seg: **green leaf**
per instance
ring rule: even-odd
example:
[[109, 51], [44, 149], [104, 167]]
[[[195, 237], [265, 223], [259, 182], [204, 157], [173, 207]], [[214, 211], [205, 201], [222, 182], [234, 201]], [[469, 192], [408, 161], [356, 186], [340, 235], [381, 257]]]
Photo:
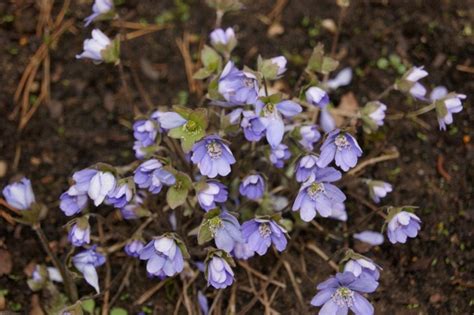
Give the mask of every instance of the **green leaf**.
[[204, 220], [201, 224], [199, 229], [198, 236], [198, 244], [201, 245], [213, 239], [213, 236], [210, 228], [209, 221], [210, 220]]
[[187, 174], [178, 171], [175, 175], [176, 179], [176, 183], [168, 189], [166, 197], [167, 202], [170, 207], [174, 209], [184, 204], [188, 195], [189, 191], [192, 186], [192, 182]]
[[308, 66], [307, 66], [309, 70], [319, 72], [322, 68], [323, 61], [324, 55], [324, 48], [323, 44], [319, 43], [318, 43], [316, 47], [314, 48], [311, 56], [308, 62]]
[[95, 301], [92, 299], [88, 299], [83, 301], [82, 301], [81, 305], [83, 310], [88, 313], [93, 314], [95, 307]]
[[200, 80], [205, 79], [212, 75], [213, 71], [206, 68], [201, 68], [193, 75], [193, 79]]
[[320, 72], [323, 74], [328, 74], [333, 71], [338, 67], [339, 63], [340, 62], [330, 57], [324, 57], [323, 60], [322, 67]]
[[116, 307], [112, 309], [111, 308], [110, 315], [128, 315], [128, 313], [125, 309], [117, 307]]
[[111, 63], [118, 64], [120, 61], [120, 40], [116, 37], [107, 47], [101, 51], [101, 55], [103, 59], [106, 63]]
[[279, 68], [277, 64], [272, 62], [271, 59], [267, 59], [260, 62], [259, 65], [258, 71], [262, 74], [265, 79], [272, 80], [276, 79], [278, 76], [278, 72]]
[[201, 52], [201, 60], [205, 68], [213, 72], [218, 70], [222, 62], [222, 58], [220, 56], [214, 49], [209, 46], [205, 45]]

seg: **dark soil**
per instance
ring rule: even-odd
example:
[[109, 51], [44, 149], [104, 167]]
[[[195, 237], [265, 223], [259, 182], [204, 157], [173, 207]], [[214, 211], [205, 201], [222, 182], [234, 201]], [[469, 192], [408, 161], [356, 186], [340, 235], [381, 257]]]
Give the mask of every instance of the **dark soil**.
[[[455, 116], [455, 123], [445, 132], [439, 131], [434, 113], [421, 117], [430, 126], [429, 130], [408, 121], [390, 122], [379, 135], [381, 142], [395, 145], [402, 155], [398, 160], [379, 164], [366, 170], [364, 176], [390, 181], [396, 189], [384, 200], [385, 204], [416, 205], [424, 224], [419, 237], [403, 245], [384, 244], [369, 253], [383, 268], [380, 287], [371, 297], [378, 314], [472, 314], [474, 310], [474, 260], [472, 227], [474, 216], [473, 188], [474, 166], [474, 111], [470, 104], [474, 95], [474, 74], [462, 69], [474, 67], [474, 5], [467, 0], [449, 1], [381, 1], [359, 0], [351, 5], [344, 22], [338, 50], [342, 65], [352, 67], [356, 73], [352, 85], [337, 93], [335, 101], [351, 89], [361, 104], [377, 95], [399, 75], [393, 68], [383, 70], [376, 66], [380, 58], [395, 54], [408, 64], [425, 65], [430, 74], [426, 81], [433, 87], [440, 84], [468, 96], [463, 112]], [[64, 257], [68, 252], [63, 225], [67, 220], [58, 209], [58, 197], [68, 186], [67, 179], [74, 171], [100, 161], [113, 164], [124, 164], [133, 160], [133, 134], [129, 131], [134, 112], [119, 78], [118, 67], [94, 64], [74, 59], [91, 29], [82, 28], [82, 19], [90, 13], [89, 1], [74, 1], [67, 17], [76, 18], [75, 27], [65, 34], [51, 55], [51, 103], [41, 107], [20, 135], [17, 131], [17, 118], [10, 117], [15, 107], [13, 96], [23, 70], [41, 43], [35, 35], [38, 11], [32, 0], [0, 2], [0, 66], [2, 70], [0, 90], [0, 160], [8, 165], [7, 171], [0, 180], [1, 188], [14, 176], [22, 173], [32, 179], [37, 198], [49, 206], [50, 212], [43, 226], [55, 250]], [[189, 20], [175, 22], [174, 27], [124, 43], [123, 53], [126, 77], [133, 104], [145, 111], [147, 107], [138, 90], [138, 80], [154, 105], [176, 104], [188, 88], [184, 65], [175, 40], [185, 32], [205, 37], [213, 27], [214, 13], [201, 1], [188, 1], [191, 7]], [[283, 54], [307, 57], [316, 42], [321, 41], [330, 47], [333, 35], [320, 25], [324, 19], [337, 19], [339, 9], [332, 0], [290, 0], [282, 13], [283, 34], [272, 38], [267, 35], [268, 26], [258, 18], [271, 12], [273, 1], [245, 1], [247, 10], [224, 17], [224, 25], [236, 26], [240, 40], [236, 55], [251, 66], [259, 53], [267, 57]], [[283, 314], [318, 313], [309, 303], [317, 284], [333, 272], [320, 257], [302, 248], [309, 241], [314, 241], [329, 254], [344, 245], [311, 228], [301, 230], [293, 240], [293, 247], [285, 256], [293, 268], [304, 299], [304, 305], [300, 305], [285, 267], [280, 268], [275, 278], [286, 284], [286, 289], [277, 291], [272, 308]], [[0, 278], [0, 290], [8, 289], [7, 304], [20, 303], [24, 311], [30, 308], [31, 293], [26, 284], [25, 267], [33, 261], [44, 262], [45, 257], [33, 233], [26, 227], [14, 226], [0, 220], [0, 247], [12, 254], [13, 271]], [[134, 0], [120, 7], [120, 15], [131, 21], [145, 20], [151, 22], [166, 8], [175, 8], [174, 1]], [[130, 305], [157, 281], [146, 279], [144, 265], [132, 270], [131, 284], [116, 304], [136, 312], [142, 309]], [[177, 297], [171, 284], [149, 301], [155, 315], [173, 312]], [[268, 275], [276, 264], [275, 255], [249, 260], [252, 267]], [[385, 100], [390, 111], [406, 110], [413, 106], [395, 94]], [[370, 210], [352, 200], [347, 204], [350, 218], [356, 221]], [[289, 83], [295, 82], [304, 66], [292, 60], [287, 77]], [[236, 309], [241, 310], [254, 296], [237, 290]], [[124, 255], [112, 261], [113, 275], [121, 274], [126, 266]], [[322, 220], [321, 224], [341, 234], [344, 225]], [[240, 267], [237, 277], [239, 282], [249, 287], [246, 273]], [[232, 290], [225, 290], [221, 309], [225, 310]], [[262, 315], [264, 308], [257, 302], [249, 313]], [[360, 139], [364, 148], [374, 147], [373, 138]], [[373, 229], [380, 228], [380, 219], [375, 217], [368, 224]], [[198, 56], [199, 40], [190, 46], [193, 56]], [[110, 35], [118, 32], [104, 24], [100, 27]], [[187, 103], [197, 102], [199, 96], [191, 94]], [[199, 279], [198, 287], [205, 289], [205, 280]], [[91, 289], [83, 285], [80, 292], [89, 293]], [[267, 294], [272, 295], [274, 288], [271, 284]], [[15, 155], [20, 158], [15, 169]], [[53, 15], [60, 9], [54, 6]]]

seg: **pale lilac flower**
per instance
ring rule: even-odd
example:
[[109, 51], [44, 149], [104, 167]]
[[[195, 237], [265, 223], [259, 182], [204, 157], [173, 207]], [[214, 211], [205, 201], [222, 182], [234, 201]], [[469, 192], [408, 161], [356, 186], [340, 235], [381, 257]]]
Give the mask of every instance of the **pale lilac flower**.
[[318, 87], [314, 86], [315, 87], [310, 87], [305, 93], [306, 98], [307, 102], [316, 106], [320, 106], [318, 107], [323, 108], [329, 103], [329, 97], [326, 91]]
[[96, 268], [104, 264], [106, 260], [102, 254], [96, 252], [96, 245], [91, 248], [83, 251], [75, 255], [72, 259], [74, 265], [83, 275], [87, 283], [91, 285], [95, 289], [97, 293], [100, 293], [98, 278]]
[[271, 58], [270, 61], [274, 64], [278, 66], [277, 76], [281, 76], [282, 74], [286, 72], [287, 68], [286, 70], [287, 59], [283, 56], [276, 56], [278, 57]]
[[208, 286], [211, 285], [217, 289], [221, 289], [225, 288], [229, 286], [233, 283], [234, 273], [226, 260], [218, 256], [213, 256], [210, 261], [207, 262], [206, 271], [207, 269], [207, 276]]
[[373, 201], [377, 203], [379, 203], [381, 198], [384, 198], [390, 192], [392, 192], [392, 185], [388, 183], [382, 181], [376, 180], [368, 180], [367, 183], [369, 190], [369, 194]]
[[265, 219], [252, 219], [242, 224], [242, 235], [246, 243], [252, 251], [253, 250], [261, 256], [267, 252], [272, 243], [278, 251], [281, 252], [286, 248], [287, 242], [286, 235], [286, 230], [275, 222], [276, 221]]
[[336, 165], [340, 167], [342, 170], [347, 171], [356, 165], [358, 158], [362, 155], [362, 151], [354, 137], [346, 132], [341, 132], [338, 128], [330, 133], [321, 148], [321, 153], [317, 165], [320, 167], [325, 167], [335, 160]]
[[92, 178], [96, 175], [98, 171], [95, 169], [91, 169], [87, 168], [82, 170], [81, 170], [74, 173], [72, 177], [75, 183], [75, 188], [76, 192], [75, 196], [81, 193], [87, 193], [89, 189]]
[[318, 169], [317, 163], [318, 159], [319, 158], [315, 155], [313, 154], [309, 154], [304, 156], [299, 159], [296, 165], [295, 171], [296, 175], [296, 180], [299, 182], [303, 182], [307, 180], [310, 176], [310, 175], [315, 173]]
[[218, 175], [224, 176], [228, 175], [231, 171], [230, 165], [235, 163], [236, 161], [232, 153], [226, 143], [217, 135], [212, 135], [206, 137], [193, 145], [191, 159], [193, 163], [197, 165], [200, 171], [201, 175], [206, 176], [210, 178], [214, 178]]
[[226, 186], [220, 182], [215, 180], [208, 180], [205, 187], [197, 192], [197, 196], [199, 204], [206, 212], [217, 207], [216, 203], [223, 203], [227, 201], [228, 195], [228, 191]]
[[[225, 116], [227, 117], [229, 122], [231, 125], [235, 125], [239, 123], [241, 121], [241, 117], [243, 114], [243, 109], [241, 108], [237, 108], [233, 110], [228, 114]], [[253, 113], [252, 111], [248, 111], [249, 113]], [[242, 128], [244, 128], [243, 125]]]
[[399, 243], [405, 243], [408, 237], [412, 238], [416, 237], [421, 227], [421, 221], [419, 217], [412, 213], [404, 211], [401, 211], [393, 216], [388, 223], [387, 230], [387, 235], [389, 239], [392, 244]]
[[144, 248], [144, 242], [138, 239], [134, 239], [130, 241], [125, 245], [124, 250], [128, 256], [138, 258], [140, 255], [141, 250]]
[[169, 237], [161, 236], [150, 241], [140, 252], [139, 258], [142, 260], [147, 260], [147, 264], [146, 268], [148, 273], [154, 276], [166, 276], [170, 277], [182, 271], [184, 267], [184, 261], [182, 252], [175, 240]]
[[318, 130], [316, 125], [312, 125], [308, 126], [304, 126], [299, 129], [300, 134], [301, 138], [299, 142], [303, 147], [305, 149], [311, 152], [314, 148], [314, 143], [315, 143], [320, 140], [321, 136], [320, 132]]
[[90, 226], [86, 218], [80, 218], [72, 227], [69, 232], [68, 237], [69, 242], [74, 246], [78, 247], [90, 243]]
[[198, 301], [201, 311], [203, 315], [208, 315], [209, 311], [209, 307], [207, 298], [206, 297], [201, 290], [198, 290], [198, 294], [197, 295]]
[[216, 102], [217, 104], [225, 106], [235, 106], [249, 104], [255, 104], [258, 96], [258, 86], [256, 78], [254, 75], [248, 72], [238, 70], [234, 65], [232, 61], [229, 61], [224, 68], [219, 79], [218, 86], [218, 91], [227, 102]]
[[265, 183], [264, 179], [261, 175], [257, 174], [253, 174], [245, 177], [240, 184], [239, 189], [240, 194], [252, 200], [256, 200], [261, 199], [263, 195], [265, 190]]
[[327, 84], [329, 88], [334, 90], [339, 88], [340, 87], [344, 86], [349, 85], [352, 79], [352, 69], [349, 67], [347, 67], [343, 69], [335, 76], [335, 78], [328, 80]]
[[87, 206], [88, 200], [87, 192], [81, 192], [78, 190], [76, 185], [73, 185], [65, 192], [60, 196], [60, 208], [66, 216], [71, 216], [76, 214], [80, 212]]
[[165, 112], [155, 111], [150, 117], [159, 123], [159, 127], [164, 130], [167, 130], [179, 127], [185, 124], [186, 124], [187, 120], [177, 113], [175, 112]]
[[384, 240], [384, 238], [382, 234], [374, 231], [370, 231], [369, 230], [358, 233], [354, 233], [353, 237], [358, 240], [371, 245], [375, 246], [383, 244]]
[[280, 144], [275, 147], [271, 149], [270, 156], [270, 160], [273, 165], [277, 168], [283, 168], [284, 166], [285, 161], [286, 161], [291, 157], [291, 153], [287, 145], [283, 144]]
[[294, 102], [289, 100], [285, 100], [280, 102], [276, 104], [269, 103], [265, 104], [262, 101], [258, 100], [255, 105], [257, 115], [260, 117], [260, 122], [265, 126], [266, 132], [266, 139], [273, 149], [274, 148], [281, 144], [284, 134], [284, 122], [282, 116], [287, 117], [292, 117], [302, 112], [302, 107], [298, 104]]
[[154, 144], [158, 133], [158, 127], [155, 120], [145, 119], [135, 121], [133, 126], [134, 136], [137, 141], [140, 141], [143, 146], [149, 146]]
[[63, 280], [59, 270], [53, 267], [47, 267], [40, 265], [37, 264], [32, 274], [32, 280], [37, 283], [43, 283], [48, 280], [61, 283], [63, 282]]
[[366, 104], [361, 111], [362, 119], [366, 126], [366, 129], [370, 131], [374, 131], [378, 129], [378, 127], [383, 126], [385, 117], [385, 112], [387, 109], [386, 105], [378, 101], [374, 101]]
[[113, 1], [111, 0], [95, 0], [93, 7], [92, 6], [93, 13], [85, 19], [85, 25], [86, 27], [99, 16], [107, 13], [113, 9]]
[[84, 51], [80, 55], [76, 55], [76, 59], [82, 59], [87, 58], [92, 60], [96, 63], [100, 63], [105, 60], [102, 55], [103, 51], [108, 48], [108, 46], [112, 44], [111, 40], [102, 32], [98, 29], [94, 29], [92, 32], [92, 38], [84, 40], [83, 49]]
[[128, 181], [124, 181], [116, 186], [114, 190], [113, 190], [107, 195], [105, 203], [109, 205], [112, 205], [117, 208], [121, 208], [125, 206], [132, 200], [133, 196], [133, 191], [131, 185]]
[[22, 179], [7, 186], [3, 190], [3, 195], [7, 203], [13, 207], [19, 210], [26, 210], [30, 208], [32, 204], [36, 202], [34, 193], [32, 189], [31, 182], [28, 178], [23, 177]]
[[241, 126], [244, 132], [245, 138], [249, 141], [258, 141], [264, 136], [266, 131], [266, 127], [262, 121], [261, 121], [259, 116], [252, 111], [243, 111], [242, 114]]
[[[428, 72], [424, 70], [424, 67], [413, 67], [406, 73], [402, 79], [401, 85], [402, 85], [402, 90], [408, 89], [408, 92], [414, 97], [419, 99], [423, 99], [426, 94], [426, 88], [421, 84], [418, 81], [428, 75]], [[406, 84], [407, 88], [403, 87], [404, 84]]]
[[143, 197], [143, 192], [138, 192], [134, 197], [130, 203], [119, 209], [123, 218], [127, 220], [131, 220], [139, 218], [148, 215], [149, 213], [148, 211], [142, 208], [144, 196]]
[[439, 100], [435, 101], [436, 107], [436, 113], [437, 113], [440, 130], [446, 130], [446, 125], [449, 125], [453, 123], [453, 114], [461, 112], [463, 108], [462, 102], [467, 96], [463, 94], [450, 93], [445, 96]]
[[230, 253], [234, 248], [237, 243], [243, 243], [242, 235], [240, 229], [240, 225], [237, 219], [232, 215], [225, 211], [223, 211], [220, 215], [215, 217], [210, 220], [210, 229], [215, 241], [216, 247]]
[[99, 206], [104, 200], [108, 194], [112, 192], [115, 188], [116, 184], [116, 180], [114, 175], [109, 172], [98, 171], [91, 179], [88, 191], [88, 195], [94, 202], [94, 206]]
[[228, 52], [232, 51], [235, 47], [237, 43], [237, 39], [236, 39], [234, 30], [230, 27], [229, 27], [224, 31], [223, 29], [219, 28], [212, 31], [210, 35], [210, 40], [212, 45], [217, 48], [221, 48]]
[[342, 191], [334, 185], [329, 183], [339, 180], [342, 176], [340, 172], [331, 167], [319, 169], [316, 174], [312, 174], [309, 180], [302, 185], [296, 198], [292, 208], [293, 211], [300, 211], [300, 216], [303, 221], [310, 222], [315, 217], [317, 213], [323, 217], [329, 217], [332, 213], [334, 208], [345, 201], [346, 197]]
[[336, 128], [336, 123], [334, 118], [326, 107], [325, 107], [321, 109], [321, 110], [319, 118], [319, 123], [321, 127], [325, 133], [328, 133], [332, 131]]
[[374, 263], [371, 259], [362, 256], [357, 258], [355, 257], [347, 261], [344, 266], [344, 272], [349, 272], [353, 273], [355, 277], [363, 276], [367, 276], [371, 277], [375, 280], [379, 280], [381, 267]]
[[151, 159], [144, 162], [138, 166], [134, 173], [134, 180], [137, 185], [142, 189], [146, 189], [153, 194], [157, 194], [162, 190], [163, 185], [170, 186], [175, 184], [176, 180], [173, 174], [163, 168], [163, 165], [156, 159]]
[[448, 90], [446, 87], [442, 86], [438, 86], [434, 88], [430, 94], [430, 100], [433, 102], [440, 99], [444, 97], [448, 94]]
[[322, 307], [319, 313], [321, 315], [340, 315], [347, 314], [349, 309], [353, 311], [356, 315], [370, 315], [374, 314], [374, 308], [363, 295], [365, 293], [371, 293], [375, 291], [378, 286], [378, 282], [372, 278], [368, 277], [356, 277], [350, 272], [345, 272], [343, 273], [339, 273], [318, 285], [317, 288], [319, 291], [313, 298], [311, 301], [312, 306]]
[[329, 218], [330, 218], [344, 222], [346, 222], [348, 218], [347, 212], [344, 203], [334, 203], [333, 206], [331, 213], [329, 216]]
[[255, 251], [248, 245], [249, 244], [244, 242], [242, 243], [236, 243], [233, 250], [232, 254], [235, 258], [239, 259], [246, 260], [254, 256], [255, 255]]

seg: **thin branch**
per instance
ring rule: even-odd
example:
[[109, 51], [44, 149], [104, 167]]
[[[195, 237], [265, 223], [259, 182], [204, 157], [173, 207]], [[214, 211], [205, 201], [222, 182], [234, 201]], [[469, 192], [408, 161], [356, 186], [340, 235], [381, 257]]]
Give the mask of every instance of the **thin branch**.
[[398, 150], [395, 149], [391, 152], [374, 158], [370, 158], [365, 160], [360, 163], [354, 168], [348, 172], [347, 171], [347, 175], [352, 176], [357, 176], [362, 170], [368, 166], [379, 163], [385, 161], [399, 158], [399, 154]]

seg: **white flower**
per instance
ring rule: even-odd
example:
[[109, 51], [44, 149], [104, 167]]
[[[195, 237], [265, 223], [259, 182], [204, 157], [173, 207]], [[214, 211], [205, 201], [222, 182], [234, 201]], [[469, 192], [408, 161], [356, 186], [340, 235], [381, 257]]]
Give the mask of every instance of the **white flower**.
[[109, 193], [114, 190], [116, 183], [115, 177], [111, 173], [107, 172], [98, 172], [92, 177], [88, 191], [88, 194], [91, 199], [94, 200], [94, 205], [97, 206], [101, 204]]
[[340, 87], [344, 86], [349, 85], [352, 79], [352, 70], [350, 67], [346, 67], [339, 72], [334, 79], [332, 79], [328, 80], [327, 85], [329, 88], [334, 90]]
[[86, 27], [99, 16], [107, 13], [113, 9], [113, 1], [111, 0], [95, 0], [95, 2], [92, 8], [93, 12], [90, 16], [85, 19], [85, 25]]
[[97, 63], [101, 63], [104, 60], [102, 55], [102, 51], [106, 49], [112, 42], [105, 34], [98, 29], [94, 29], [92, 32], [92, 38], [84, 40], [83, 49], [84, 51], [80, 55], [76, 55], [76, 59], [82, 59], [87, 58], [92, 60]]
[[286, 70], [287, 59], [283, 56], [279, 56], [270, 59], [272, 63], [277, 65], [278, 67], [278, 69], [277, 76], [281, 76]]

